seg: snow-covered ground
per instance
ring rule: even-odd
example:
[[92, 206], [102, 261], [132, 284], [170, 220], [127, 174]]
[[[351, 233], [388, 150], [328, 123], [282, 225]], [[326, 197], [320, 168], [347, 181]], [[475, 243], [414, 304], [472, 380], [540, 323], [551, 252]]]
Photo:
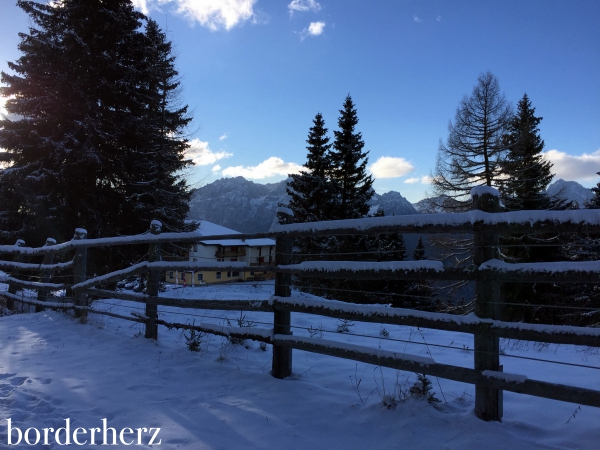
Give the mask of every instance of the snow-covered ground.
[[[182, 331], [160, 327], [158, 343], [144, 339], [142, 325], [93, 314], [85, 326], [58, 312], [0, 316], [0, 448], [96, 448], [89, 443], [91, 431], [80, 431], [79, 440], [89, 439], [85, 446], [55, 444], [51, 433], [49, 444], [8, 446], [7, 419], [23, 432], [29, 427], [59, 429], [68, 418], [70, 429], [103, 427], [102, 419], [118, 431], [125, 429], [124, 441], [137, 443], [136, 428], [161, 428], [154, 445], [161, 439], [160, 449], [369, 449], [373, 448], [422, 449], [505, 449], [509, 448], [576, 449], [600, 449], [600, 409], [505, 392], [503, 423], [486, 423], [474, 417], [474, 386], [431, 377], [434, 395], [441, 402], [434, 406], [425, 399], [411, 397], [410, 390], [418, 379], [416, 375], [331, 357], [293, 350], [293, 376], [282, 381], [271, 377], [271, 346], [263, 350], [258, 343], [233, 344], [224, 337], [201, 335], [198, 353], [189, 351]], [[294, 335], [306, 335], [399, 351], [472, 368], [472, 335], [357, 322], [345, 324], [335, 319], [293, 313]], [[531, 360], [539, 359], [600, 368], [600, 350], [581, 347], [502, 341], [504, 371], [541, 380], [600, 389], [600, 370]], [[272, 314], [192, 310], [161, 308], [161, 319], [178, 322], [244, 325], [272, 329]], [[172, 289], [166, 293], [173, 298], [265, 299], [272, 295], [273, 283], [239, 284]], [[93, 306], [121, 313], [143, 312], [143, 305], [108, 299]], [[150, 432], [141, 431], [141, 448], [149, 448]], [[131, 448], [121, 444], [104, 448]], [[347, 328], [349, 332], [337, 333], [338, 328]]]

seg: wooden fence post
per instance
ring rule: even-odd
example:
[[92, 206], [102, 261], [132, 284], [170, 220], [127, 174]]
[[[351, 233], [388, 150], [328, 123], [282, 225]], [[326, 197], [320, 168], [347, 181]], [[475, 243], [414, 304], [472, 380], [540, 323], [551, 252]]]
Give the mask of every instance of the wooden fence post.
[[[500, 365], [499, 338], [490, 336], [485, 333], [476, 333], [474, 337], [474, 367], [476, 371], [481, 372], [486, 370], [497, 371], [503, 371]], [[488, 421], [501, 421], [503, 410], [503, 395], [502, 390], [486, 387], [476, 382], [475, 389], [475, 414], [481, 419]], [[475, 315], [481, 318], [500, 319], [500, 283], [477, 280], [476, 288]], [[482, 232], [475, 224], [474, 231], [474, 263], [477, 268], [486, 261], [499, 258], [499, 236], [497, 232], [491, 231]], [[492, 213], [500, 211], [498, 192], [491, 188], [480, 188], [472, 192], [473, 208]]]
[[[41, 288], [38, 293], [38, 300], [42, 301], [46, 301], [48, 297], [50, 290], [47, 288]], [[44, 255], [43, 263], [42, 261], [42, 265], [52, 264], [54, 260], [54, 252], [49, 252]], [[51, 278], [51, 271], [42, 271], [40, 281], [43, 283], [48, 283]], [[45, 247], [56, 245], [56, 240], [50, 237], [46, 239]], [[45, 310], [45, 307], [41, 306], [36, 306], [36, 312], [41, 312]]]
[[[292, 371], [292, 348], [273, 345], [272, 372], [272, 376], [276, 378], [282, 379], [291, 375]], [[276, 238], [276, 265], [282, 265], [289, 264], [291, 260], [292, 247], [293, 243], [291, 236], [281, 236]], [[288, 311], [282, 311], [274, 310], [274, 334], [278, 334], [291, 335], [291, 313]], [[275, 278], [275, 285], [274, 292], [275, 296], [284, 297], [291, 297], [291, 274], [285, 274], [277, 272]], [[280, 224], [288, 224], [293, 223], [293, 216], [288, 213], [292, 211], [282, 209], [278, 209], [277, 216]]]
[[[6, 303], [6, 307], [9, 311], [14, 309], [14, 298], [7, 298]], [[16, 253], [13, 258], [13, 262], [22, 262], [25, 256], [21, 253]], [[9, 294], [16, 294], [17, 290], [17, 287], [11, 283], [9, 283], [8, 290]], [[25, 247], [25, 241], [21, 239], [18, 239], [13, 246], [18, 247]], [[16, 269], [11, 271], [11, 277], [17, 277], [20, 272]]]
[[[74, 261], [74, 284], [80, 283], [86, 281], [87, 275], [87, 247], [76, 247], [73, 263]], [[75, 305], [87, 307], [87, 295], [83, 292], [77, 292], [72, 295], [74, 295]], [[87, 230], [80, 228], [76, 228], [74, 235], [73, 240], [82, 240], [87, 238]], [[75, 309], [74, 312], [75, 317], [80, 319], [81, 323], [86, 323], [87, 319], [87, 310]]]
[[[158, 326], [156, 322], [158, 318], [158, 308], [156, 304], [149, 304], [147, 301], [146, 306], [146, 315], [148, 318], [146, 322], [145, 337], [151, 339], [158, 339]], [[160, 270], [149, 270], [147, 276], [146, 292], [149, 297], [158, 297], [160, 282]], [[161, 248], [160, 243], [151, 243], [149, 247], [148, 262], [156, 262], [161, 260]], [[152, 220], [150, 227], [150, 233], [153, 235], [157, 235], [161, 233], [162, 229], [162, 223], [157, 220]]]

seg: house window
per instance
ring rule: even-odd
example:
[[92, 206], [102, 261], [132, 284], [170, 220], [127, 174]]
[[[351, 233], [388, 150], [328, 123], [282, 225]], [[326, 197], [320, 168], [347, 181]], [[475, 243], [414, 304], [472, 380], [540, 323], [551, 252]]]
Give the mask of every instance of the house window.
[[174, 278], [174, 273], [175, 272], [171, 271], [169, 273], [169, 278], [172, 279]]
[[197, 280], [198, 282], [202, 282], [203, 280], [203, 273], [198, 273], [197, 276]]
[[227, 277], [230, 278], [232, 277], [232, 272], [227, 272]]
[[222, 272], [216, 272], [216, 279], [221, 279], [222, 275]]
[[240, 274], [240, 272], [232, 272], [232, 276], [234, 277], [238, 277]]

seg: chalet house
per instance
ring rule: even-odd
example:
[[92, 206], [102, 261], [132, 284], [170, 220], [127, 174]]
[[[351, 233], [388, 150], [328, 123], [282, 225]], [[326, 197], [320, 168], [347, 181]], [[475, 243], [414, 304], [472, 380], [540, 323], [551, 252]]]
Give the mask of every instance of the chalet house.
[[[200, 240], [190, 248], [189, 261], [210, 264], [216, 262], [243, 262], [250, 266], [275, 265], [275, 240], [265, 238], [261, 239], [244, 239]], [[213, 283], [250, 280], [262, 280], [272, 278], [273, 274], [269, 272], [249, 272], [227, 271], [218, 272], [208, 271], [185, 271], [169, 270], [165, 275], [165, 281], [169, 283], [184, 284], [188, 286], [194, 286]], [[206, 221], [202, 221], [196, 231], [202, 237], [235, 234], [241, 234], [240, 232]]]

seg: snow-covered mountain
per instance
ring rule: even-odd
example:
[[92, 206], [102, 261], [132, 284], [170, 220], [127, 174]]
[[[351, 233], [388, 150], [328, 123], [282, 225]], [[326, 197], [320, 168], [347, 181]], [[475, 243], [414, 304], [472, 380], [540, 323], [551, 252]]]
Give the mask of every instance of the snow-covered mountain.
[[[263, 232], [268, 231], [275, 216], [278, 204], [287, 204], [289, 199], [286, 193], [287, 180], [270, 184], [261, 184], [250, 181], [242, 177], [223, 178], [193, 191], [190, 206], [189, 218], [195, 220], [205, 220], [246, 233]], [[418, 214], [415, 209], [399, 192], [391, 191], [381, 195], [375, 194], [371, 202], [373, 212], [380, 208], [384, 210], [386, 215]]]
[[193, 191], [190, 206], [189, 218], [195, 220], [206, 220], [245, 233], [263, 232], [268, 230], [276, 214], [276, 209], [279, 203], [288, 203], [288, 198], [286, 191], [286, 179], [278, 183], [264, 184], [255, 183], [240, 176], [233, 178], [223, 178]]
[[436, 202], [439, 202], [441, 197], [436, 197], [432, 198], [426, 198], [419, 201], [411, 205], [420, 213], [426, 214], [433, 213], [440, 213], [444, 211], [440, 207], [436, 206]]
[[[576, 201], [580, 208], [585, 208], [585, 203], [593, 197], [593, 192], [589, 189], [574, 181], [566, 181], [562, 179], [558, 179], [548, 186], [547, 193], [551, 197], [555, 196], [568, 201]], [[443, 212], [439, 209], [432, 205], [432, 199], [428, 199], [426, 198], [412, 205], [419, 213], [438, 212]]]
[[585, 207], [585, 203], [593, 197], [593, 192], [589, 189], [574, 181], [566, 181], [562, 179], [559, 179], [555, 181], [548, 187], [547, 192], [549, 196], [557, 196], [569, 201], [576, 201], [581, 209]]
[[397, 215], [418, 214], [418, 212], [411, 203], [398, 192], [394, 191], [390, 191], [380, 195], [376, 193], [371, 200], [371, 211], [375, 212], [380, 208], [384, 210], [386, 216]]

